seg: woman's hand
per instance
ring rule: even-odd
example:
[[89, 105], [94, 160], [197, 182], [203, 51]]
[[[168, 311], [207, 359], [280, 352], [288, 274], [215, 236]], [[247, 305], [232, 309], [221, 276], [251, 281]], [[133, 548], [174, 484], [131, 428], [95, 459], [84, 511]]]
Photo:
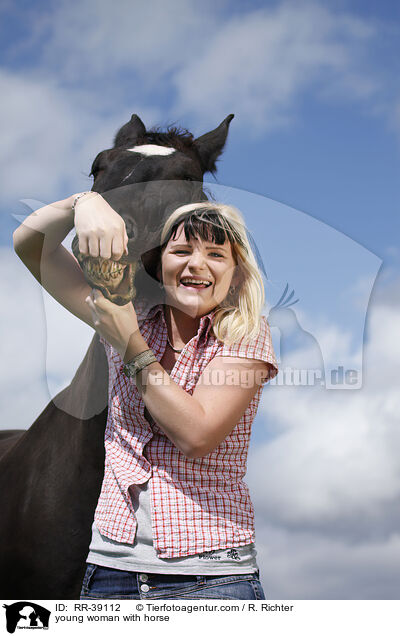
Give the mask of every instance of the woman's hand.
[[[85, 301], [91, 310], [92, 316], [93, 324], [97, 332], [124, 358], [131, 337], [135, 335], [142, 339], [140, 335], [136, 313], [132, 303], [121, 306], [115, 304], [106, 299], [100, 291], [96, 289], [92, 289], [90, 294]], [[145, 346], [143, 350], [149, 347]]]
[[79, 241], [79, 250], [83, 256], [100, 257], [106, 259], [119, 260], [123, 254], [127, 252], [128, 237], [126, 231], [125, 224], [122, 218], [103, 198], [100, 194], [93, 192], [89, 192], [80, 198], [77, 202], [75, 208], [75, 227]]

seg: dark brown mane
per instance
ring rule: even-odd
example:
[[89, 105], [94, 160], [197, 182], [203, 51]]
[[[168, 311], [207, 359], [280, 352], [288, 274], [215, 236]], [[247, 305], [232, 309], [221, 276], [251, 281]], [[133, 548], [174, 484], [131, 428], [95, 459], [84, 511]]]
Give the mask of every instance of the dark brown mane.
[[174, 126], [169, 126], [166, 131], [162, 131], [157, 127], [152, 128], [143, 135], [137, 138], [136, 145], [146, 144], [154, 144], [163, 146], [172, 147], [179, 151], [185, 151], [193, 148], [194, 144], [194, 136], [186, 129]]

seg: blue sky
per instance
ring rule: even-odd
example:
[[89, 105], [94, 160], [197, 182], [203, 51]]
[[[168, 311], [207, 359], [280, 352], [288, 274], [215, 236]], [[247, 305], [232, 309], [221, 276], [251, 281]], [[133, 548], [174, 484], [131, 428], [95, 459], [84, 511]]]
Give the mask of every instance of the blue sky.
[[[49, 202], [90, 187], [90, 163], [99, 150], [109, 147], [118, 128], [136, 111], [148, 127], [176, 122], [200, 136], [234, 112], [226, 149], [218, 165], [217, 183], [209, 177], [217, 196], [236, 203], [246, 214], [267, 269], [269, 307], [276, 303], [286, 283], [294, 288], [300, 303], [294, 306], [302, 331], [317, 339], [327, 365], [359, 369], [363, 385], [355, 391], [330, 391], [317, 387], [267, 387], [257, 419], [248, 478], [257, 510], [259, 562], [270, 597], [313, 598], [396, 598], [400, 538], [396, 510], [400, 499], [399, 461], [396, 454], [398, 399], [396, 382], [400, 286], [399, 157], [400, 137], [399, 36], [400, 5], [394, 1], [373, 2], [358, 0], [243, 2], [182, 0], [138, 2], [128, 0], [61, 2], [3, 2], [0, 11], [1, 156], [0, 259], [9, 276], [0, 283], [5, 303], [2, 346], [8, 365], [0, 375], [1, 396], [12, 396], [23, 381], [26, 390], [14, 409], [3, 399], [1, 428], [28, 427], [57, 389], [65, 386], [86, 349], [91, 333], [43, 295], [11, 251], [11, 234], [17, 223], [14, 216], [28, 213], [21, 200]], [[283, 333], [276, 325], [272, 330], [277, 350]], [[300, 350], [303, 365], [308, 352]]]
[[[400, 114], [398, 90], [397, 33], [395, 16], [400, 14], [396, 2], [240, 3], [205, 3], [205, 10], [196, 10], [190, 2], [172, 3], [177, 8], [167, 13], [172, 26], [161, 25], [155, 18], [157, 3], [149, 3], [149, 9], [134, 12], [132, 3], [120, 2], [120, 16], [129, 9], [132, 19], [114, 53], [110, 44], [114, 29], [121, 29], [121, 19], [109, 20], [110, 8], [95, 11], [96, 3], [85, 2], [81, 11], [70, 5], [39, 2], [33, 6], [19, 2], [3, 7], [2, 33], [3, 89], [11, 94], [4, 107], [3, 127], [18, 127], [18, 120], [26, 116], [32, 129], [40, 116], [41, 99], [33, 89], [42, 85], [43, 100], [54, 109], [47, 133], [55, 132], [58, 117], [83, 125], [94, 108], [91, 151], [109, 141], [116, 126], [135, 107], [148, 115], [146, 124], [178, 121], [199, 134], [231, 112], [236, 113], [226, 155], [220, 163], [219, 183], [259, 193], [303, 211], [336, 227], [379, 255], [387, 258], [386, 249], [396, 244], [400, 229], [397, 211]], [[261, 41], [249, 52], [248, 41], [258, 21], [260, 41], [268, 21], [280, 28], [286, 23], [281, 36], [270, 48]], [[40, 153], [40, 133], [44, 122], [33, 130], [22, 130], [18, 141], [23, 144], [23, 155]], [[12, 177], [19, 180], [21, 196], [49, 197], [44, 174], [35, 186], [35, 192], [23, 192], [27, 186], [21, 181], [18, 162], [11, 162]], [[224, 85], [226, 74], [245, 79], [247, 62], [255, 62], [254, 76], [249, 72], [250, 105], [244, 90], [237, 96], [231, 79]], [[59, 133], [54, 138], [61, 152], [82, 152], [82, 135], [67, 140]], [[53, 193], [62, 195], [75, 187], [77, 177], [72, 171], [64, 181], [60, 169]], [[198, 90], [205, 95], [200, 112], [191, 96], [191, 75], [201, 80]], [[215, 83], [208, 90], [201, 81], [209, 76], [207, 49], [217, 57], [214, 61]], [[296, 20], [308, 13], [322, 33], [318, 38], [310, 25], [298, 33]], [[144, 19], [140, 44], [129, 46], [136, 36], [133, 16]], [[78, 166], [78, 170], [88, 170], [89, 148]], [[285, 41], [296, 33], [299, 41], [294, 45]], [[26, 93], [15, 83], [29, 81]], [[150, 51], [154, 51], [145, 64], [140, 57]], [[74, 106], [64, 107], [68, 94]], [[244, 47], [243, 55], [235, 52], [239, 44]], [[187, 7], [179, 22], [180, 7]], [[314, 48], [321, 56], [312, 57]], [[102, 126], [110, 131], [101, 135]], [[186, 64], [180, 60], [183, 50]]]

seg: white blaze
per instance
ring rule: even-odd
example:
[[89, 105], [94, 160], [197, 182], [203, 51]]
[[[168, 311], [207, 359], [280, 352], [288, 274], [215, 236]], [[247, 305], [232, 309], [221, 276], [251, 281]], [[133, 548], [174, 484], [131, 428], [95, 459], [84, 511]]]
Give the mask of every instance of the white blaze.
[[131, 152], [136, 152], [141, 154], [145, 156], [159, 156], [163, 155], [164, 156], [169, 155], [175, 152], [175, 149], [170, 147], [161, 146], [154, 144], [149, 144], [145, 145], [141, 145], [128, 149]]

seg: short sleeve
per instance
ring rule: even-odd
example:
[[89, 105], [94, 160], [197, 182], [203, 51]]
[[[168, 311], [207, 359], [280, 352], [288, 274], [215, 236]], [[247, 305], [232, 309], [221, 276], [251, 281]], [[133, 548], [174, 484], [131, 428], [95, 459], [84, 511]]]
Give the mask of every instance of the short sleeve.
[[262, 361], [268, 363], [270, 371], [269, 375], [264, 379], [263, 384], [275, 377], [278, 372], [278, 368], [276, 359], [272, 344], [270, 328], [266, 318], [262, 316], [260, 322], [260, 329], [258, 334], [253, 340], [248, 340], [242, 339], [236, 343], [232, 344], [223, 343], [220, 350], [218, 350], [216, 356], [235, 357], [251, 359]]

